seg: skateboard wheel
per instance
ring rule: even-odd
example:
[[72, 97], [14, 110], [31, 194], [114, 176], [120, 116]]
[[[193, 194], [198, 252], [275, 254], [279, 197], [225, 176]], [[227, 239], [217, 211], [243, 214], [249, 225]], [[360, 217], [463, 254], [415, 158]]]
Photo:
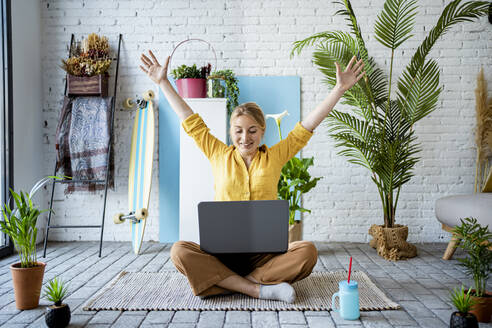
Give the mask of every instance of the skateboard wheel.
[[144, 100], [149, 101], [153, 99], [154, 97], [155, 96], [153, 91], [151, 90], [149, 90], [145, 92], [144, 91], [143, 96]]
[[135, 212], [135, 217], [137, 220], [141, 220], [147, 217], [148, 214], [147, 209], [143, 208], [140, 209]]
[[123, 107], [127, 109], [131, 109], [133, 107], [134, 103], [132, 99], [133, 98], [127, 98], [123, 103]]
[[113, 220], [115, 224], [120, 224], [124, 222], [125, 221], [121, 219], [124, 215], [123, 213], [119, 213], [115, 215], [114, 214]]

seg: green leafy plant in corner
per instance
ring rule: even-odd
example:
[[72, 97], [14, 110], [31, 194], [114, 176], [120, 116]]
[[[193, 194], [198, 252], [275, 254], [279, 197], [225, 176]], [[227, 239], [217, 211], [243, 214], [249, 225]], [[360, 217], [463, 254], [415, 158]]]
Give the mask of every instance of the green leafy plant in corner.
[[452, 302], [456, 308], [460, 313], [464, 314], [468, 313], [473, 306], [479, 302], [477, 300], [472, 298], [471, 292], [471, 288], [467, 290], [466, 294], [463, 286], [461, 286], [461, 289], [457, 287], [455, 288], [451, 291], [450, 296]]
[[466, 269], [466, 273], [472, 277], [474, 281], [475, 296], [481, 297], [485, 294], [487, 281], [492, 270], [492, 251], [490, 250], [492, 237], [492, 233], [490, 233], [487, 226], [484, 227], [479, 224], [475, 218], [466, 218], [461, 220], [461, 224], [453, 228], [453, 232], [460, 241], [461, 242], [457, 245], [468, 253], [468, 257], [458, 260], [462, 266]]
[[[214, 71], [208, 78], [212, 84], [212, 97], [221, 97], [226, 96], [228, 100], [227, 103], [228, 115], [230, 116], [235, 107], [238, 106], [238, 98], [240, 93], [239, 89], [237, 85], [238, 81], [233, 71], [229, 69], [222, 70]], [[224, 92], [224, 88], [221, 84], [221, 81], [224, 81], [225, 85], [225, 94]]]
[[68, 292], [68, 284], [64, 281], [56, 277], [48, 282], [43, 291], [44, 293], [42, 297], [54, 303], [55, 306], [61, 306], [63, 301], [66, 297]]
[[[311, 213], [311, 210], [301, 207], [301, 196], [309, 191], [316, 186], [317, 182], [321, 179], [320, 177], [312, 178], [307, 169], [314, 164], [314, 157], [300, 159], [296, 157], [293, 157], [283, 166], [277, 188], [279, 199], [287, 200], [289, 204], [289, 224], [291, 225], [295, 223], [295, 215], [297, 211]], [[282, 139], [281, 128], [280, 124], [283, 117], [289, 113], [285, 111], [282, 113], [274, 115], [270, 114], [266, 115], [266, 118], [271, 118], [275, 119], [278, 129], [280, 141]]]
[[52, 176], [43, 178], [34, 185], [29, 194], [23, 192], [17, 193], [11, 189], [9, 189], [15, 205], [12, 209], [8, 202], [2, 207], [3, 220], [0, 220], [0, 230], [11, 238], [17, 251], [18, 251], [22, 268], [27, 268], [36, 266], [37, 259], [36, 250], [36, 245], [37, 231], [36, 225], [39, 215], [49, 210], [40, 210], [33, 205], [32, 198], [37, 191], [45, 184], [52, 179], [63, 179], [60, 177]]
[[395, 223], [395, 215], [401, 187], [412, 178], [414, 166], [420, 160], [417, 156], [420, 150], [414, 130], [414, 125], [436, 109], [441, 89], [439, 82], [439, 69], [437, 61], [427, 57], [433, 46], [450, 28], [459, 23], [472, 21], [487, 14], [489, 1], [452, 1], [444, 9], [435, 26], [431, 29], [414, 54], [397, 81], [396, 98], [391, 97], [395, 92], [392, 87], [394, 81], [393, 70], [396, 49], [411, 37], [417, 12], [417, 0], [386, 0], [382, 11], [378, 16], [375, 23], [375, 35], [377, 40], [389, 50], [389, 76], [380, 68], [369, 54], [359, 25], [350, 1], [344, 0], [335, 2], [344, 7], [335, 13], [344, 16], [350, 28], [350, 32], [340, 31], [329, 31], [318, 33], [303, 40], [295, 42], [291, 55], [299, 54], [306, 46], [315, 46], [313, 60], [325, 77], [324, 82], [332, 88], [336, 83], [336, 61], [344, 69], [354, 55], [363, 59], [366, 76], [344, 94], [342, 103], [351, 106], [352, 114], [334, 109], [327, 118], [330, 134], [342, 149], [338, 154], [348, 157], [348, 161], [367, 168], [379, 192], [383, 210], [385, 227], [393, 227]]

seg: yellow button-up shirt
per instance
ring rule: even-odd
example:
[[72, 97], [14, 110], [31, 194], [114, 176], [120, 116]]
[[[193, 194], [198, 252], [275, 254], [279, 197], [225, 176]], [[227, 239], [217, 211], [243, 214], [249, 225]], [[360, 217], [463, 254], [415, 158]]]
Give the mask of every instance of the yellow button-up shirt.
[[220, 201], [261, 200], [277, 200], [277, 187], [282, 167], [290, 159], [302, 148], [306, 145], [313, 133], [298, 123], [285, 139], [269, 148], [265, 145], [260, 146], [248, 170], [238, 150], [233, 145], [228, 146], [211, 134], [210, 130], [199, 115], [196, 113], [186, 118], [182, 123], [185, 132], [194, 139], [196, 143], [210, 161], [214, 178], [215, 200]]

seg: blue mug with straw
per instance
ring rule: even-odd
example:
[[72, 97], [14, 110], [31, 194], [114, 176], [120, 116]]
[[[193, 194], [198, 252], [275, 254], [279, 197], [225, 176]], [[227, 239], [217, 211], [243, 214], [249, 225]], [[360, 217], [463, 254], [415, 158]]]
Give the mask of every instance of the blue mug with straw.
[[[359, 304], [359, 300], [358, 283], [355, 281], [349, 281], [346, 280], [339, 282], [339, 291], [333, 294], [332, 299], [332, 311], [340, 313], [340, 317], [346, 320], [357, 320], [360, 316]], [[335, 301], [336, 297], [339, 297], [339, 308], [335, 308]]]
[[[339, 282], [339, 291], [332, 295], [332, 310], [335, 312], [339, 312], [341, 317], [346, 320], [356, 320], [360, 317], [359, 302], [359, 298], [358, 285], [356, 281], [350, 280], [351, 275], [352, 261], [352, 257], [350, 257], [349, 269], [348, 274], [348, 280]], [[335, 301], [336, 297], [339, 297], [339, 308], [335, 308]]]

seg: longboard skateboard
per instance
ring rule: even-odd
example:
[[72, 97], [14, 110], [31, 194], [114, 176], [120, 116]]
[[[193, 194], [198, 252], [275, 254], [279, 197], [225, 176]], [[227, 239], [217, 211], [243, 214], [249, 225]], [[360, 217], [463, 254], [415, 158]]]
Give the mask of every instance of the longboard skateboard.
[[134, 101], [130, 98], [126, 99], [123, 105], [125, 108], [130, 109], [137, 105], [137, 111], [134, 122], [131, 141], [131, 147], [128, 186], [128, 199], [129, 211], [127, 214], [121, 213], [116, 214], [113, 219], [115, 224], [119, 224], [129, 220], [132, 240], [132, 247], [135, 254], [139, 254], [143, 239], [148, 211], [149, 200], [151, 187], [152, 170], [154, 147], [154, 114], [153, 101], [154, 95], [153, 91], [149, 90], [143, 94], [143, 99], [138, 99]]

